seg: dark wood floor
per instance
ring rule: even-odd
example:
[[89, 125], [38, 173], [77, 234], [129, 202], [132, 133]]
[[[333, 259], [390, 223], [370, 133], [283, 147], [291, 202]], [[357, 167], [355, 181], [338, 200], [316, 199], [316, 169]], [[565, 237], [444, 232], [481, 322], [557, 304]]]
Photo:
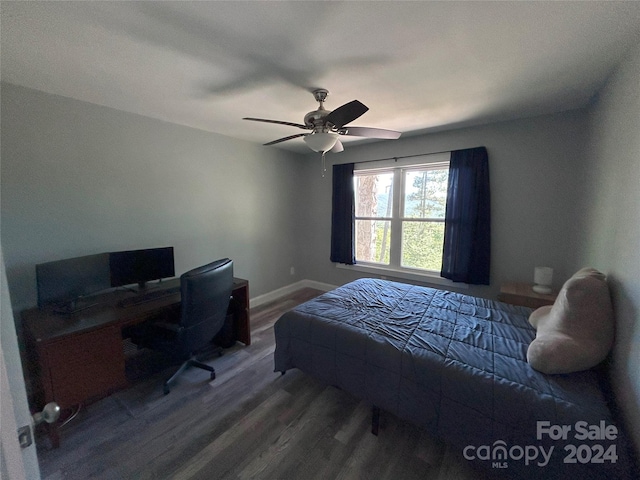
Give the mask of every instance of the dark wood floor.
[[323, 384], [297, 370], [292, 370], [283, 376], [273, 372], [273, 324], [282, 313], [322, 292], [306, 289], [252, 311], [252, 345], [246, 348], [240, 344], [227, 350], [223, 356], [205, 360], [216, 368], [217, 378], [210, 383], [207, 372], [192, 368], [180, 377], [169, 395], [163, 395], [161, 383], [173, 372], [170, 367], [154, 374], [144, 367], [150, 353], [142, 351], [132, 358], [132, 375], [139, 377], [134, 386], [88, 406], [61, 430], [61, 447], [52, 450], [45, 435], [38, 438], [38, 453], [43, 479], [233, 479], [413, 479], [475, 479], [480, 478], [458, 450], [435, 441], [421, 430], [386, 413], [382, 414], [380, 435], [371, 435], [371, 406], [338, 389]]

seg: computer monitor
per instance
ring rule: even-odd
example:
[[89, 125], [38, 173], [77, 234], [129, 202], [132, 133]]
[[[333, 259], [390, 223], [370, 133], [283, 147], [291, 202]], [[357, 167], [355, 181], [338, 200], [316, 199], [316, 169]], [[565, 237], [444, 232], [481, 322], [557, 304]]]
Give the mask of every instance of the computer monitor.
[[115, 287], [137, 283], [140, 289], [144, 289], [146, 282], [175, 276], [173, 247], [158, 248], [113, 252], [109, 254], [109, 261], [111, 280], [110, 286]]
[[104, 253], [44, 263], [36, 265], [36, 274], [38, 298], [38, 307], [53, 304], [66, 305], [73, 305], [77, 299], [111, 287], [110, 279], [109, 254]]

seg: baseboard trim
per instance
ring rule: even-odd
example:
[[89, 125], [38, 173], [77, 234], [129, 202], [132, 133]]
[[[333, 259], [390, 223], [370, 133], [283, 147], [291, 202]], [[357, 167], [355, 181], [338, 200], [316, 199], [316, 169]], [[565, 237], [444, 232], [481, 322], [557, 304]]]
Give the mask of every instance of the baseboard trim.
[[320, 282], [305, 279], [277, 289], [262, 295], [256, 297], [250, 298], [250, 309], [278, 299], [284, 296], [292, 293], [303, 288], [312, 288], [323, 291], [329, 291], [338, 287], [336, 286]]

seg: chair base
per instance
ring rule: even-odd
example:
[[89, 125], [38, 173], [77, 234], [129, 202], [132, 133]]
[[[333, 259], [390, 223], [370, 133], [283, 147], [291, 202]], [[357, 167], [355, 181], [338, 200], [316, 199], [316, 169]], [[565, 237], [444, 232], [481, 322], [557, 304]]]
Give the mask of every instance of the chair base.
[[[216, 377], [215, 369], [208, 365], [197, 360], [195, 355], [192, 355], [189, 359], [182, 363], [178, 370], [163, 384], [163, 392], [166, 396], [166, 394], [170, 393], [170, 384], [181, 374], [188, 368], [193, 366], [210, 372], [210, 380], [214, 380]], [[217, 349], [219, 356], [222, 356], [222, 349]]]

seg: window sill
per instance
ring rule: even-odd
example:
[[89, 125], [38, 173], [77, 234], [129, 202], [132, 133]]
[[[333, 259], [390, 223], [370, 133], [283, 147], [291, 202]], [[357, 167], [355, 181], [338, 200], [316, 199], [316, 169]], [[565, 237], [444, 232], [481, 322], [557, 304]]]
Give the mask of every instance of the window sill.
[[357, 271], [375, 275], [382, 279], [387, 279], [387, 277], [410, 280], [437, 286], [455, 287], [457, 289], [468, 289], [468, 284], [450, 281], [434, 273], [406, 270], [375, 265], [367, 264], [346, 265], [338, 263], [335, 268]]

